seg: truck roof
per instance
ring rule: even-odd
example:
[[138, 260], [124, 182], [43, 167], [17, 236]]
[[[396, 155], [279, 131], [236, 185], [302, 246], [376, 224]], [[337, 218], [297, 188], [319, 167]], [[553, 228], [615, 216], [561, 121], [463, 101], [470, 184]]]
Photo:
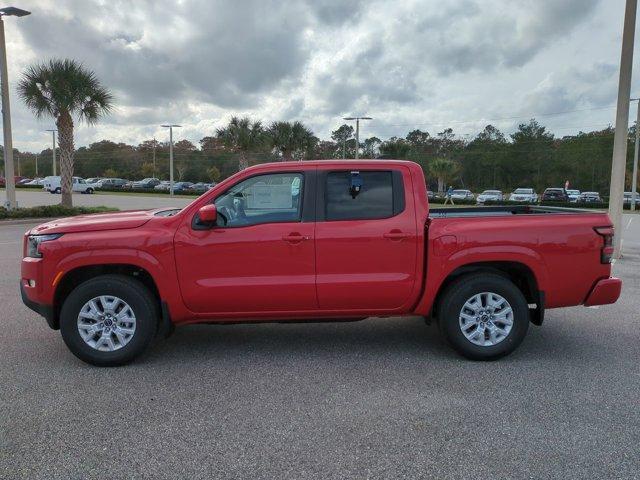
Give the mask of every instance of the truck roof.
[[371, 164], [380, 165], [381, 167], [398, 166], [407, 166], [421, 168], [415, 162], [404, 160], [382, 159], [328, 159], [324, 160], [313, 160], [295, 161], [273, 162], [258, 164], [244, 170], [247, 171], [258, 169], [276, 169], [292, 165], [301, 165], [306, 167], [321, 166], [336, 166], [356, 169], [360, 166], [371, 166]]

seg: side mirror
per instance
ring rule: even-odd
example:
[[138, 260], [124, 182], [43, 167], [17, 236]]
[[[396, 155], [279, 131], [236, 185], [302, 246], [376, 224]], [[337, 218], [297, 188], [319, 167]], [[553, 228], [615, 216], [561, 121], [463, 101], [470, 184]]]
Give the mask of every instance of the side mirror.
[[215, 204], [208, 204], [201, 207], [198, 212], [199, 219], [202, 224], [208, 225], [212, 225], [216, 223], [217, 217], [217, 210]]

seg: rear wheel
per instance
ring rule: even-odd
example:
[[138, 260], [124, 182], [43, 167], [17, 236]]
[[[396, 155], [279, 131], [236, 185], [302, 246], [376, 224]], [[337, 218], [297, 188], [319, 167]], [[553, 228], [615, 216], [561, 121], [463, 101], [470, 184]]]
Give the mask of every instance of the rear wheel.
[[493, 360], [509, 354], [522, 342], [528, 329], [529, 321], [529, 312], [527, 302], [520, 289], [507, 278], [491, 273], [465, 275], [460, 278], [447, 288], [439, 304], [438, 315], [440, 330], [444, 337], [459, 353], [468, 358], [476, 360]]
[[85, 362], [99, 366], [116, 366], [126, 364], [142, 353], [149, 345], [156, 332], [159, 315], [157, 302], [146, 287], [135, 279], [120, 275], [104, 275], [89, 280], [81, 284], [70, 293], [62, 306], [60, 324], [63, 339], [72, 353]]
[[58, 194], [62, 193], [61, 192], [61, 187], [57, 187], [57, 189], [56, 187], [53, 193]]

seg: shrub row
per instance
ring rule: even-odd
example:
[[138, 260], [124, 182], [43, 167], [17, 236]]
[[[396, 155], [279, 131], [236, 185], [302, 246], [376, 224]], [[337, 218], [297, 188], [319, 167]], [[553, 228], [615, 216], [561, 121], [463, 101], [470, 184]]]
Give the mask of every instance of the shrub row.
[[7, 219], [36, 218], [43, 218], [54, 217], [56, 218], [88, 214], [110, 212], [118, 211], [118, 209], [104, 206], [92, 207], [85, 207], [81, 206], [71, 207], [67, 207], [60, 205], [48, 205], [25, 208], [19, 208], [12, 210], [8, 210], [0, 206], [0, 220]]

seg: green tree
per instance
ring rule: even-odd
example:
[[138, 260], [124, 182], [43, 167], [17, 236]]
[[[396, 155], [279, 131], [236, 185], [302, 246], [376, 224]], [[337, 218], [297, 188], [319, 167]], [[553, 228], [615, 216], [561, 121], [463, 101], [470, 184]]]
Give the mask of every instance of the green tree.
[[212, 166], [207, 169], [207, 174], [212, 182], [218, 182], [221, 176], [221, 172], [220, 171], [216, 166]]
[[376, 158], [378, 154], [380, 146], [383, 142], [377, 137], [373, 136], [365, 139], [363, 143], [363, 156], [366, 158]]
[[351, 157], [355, 156], [355, 148], [353, 150], [354, 154], [353, 155], [349, 152], [347, 147], [349, 147], [352, 139], [355, 147], [354, 129], [351, 125], [343, 124], [336, 130], [331, 133], [331, 138], [338, 146], [341, 150], [341, 156], [344, 158]]
[[287, 161], [293, 160], [294, 156], [301, 158], [308, 152], [309, 147], [315, 143], [313, 132], [298, 121], [293, 122], [281, 121], [276, 121], [271, 124], [266, 132], [272, 147], [282, 156], [282, 160]]
[[249, 163], [249, 154], [263, 148], [266, 142], [264, 130], [261, 121], [253, 121], [247, 117], [240, 118], [233, 116], [226, 127], [217, 129], [216, 135], [228, 149], [239, 154], [238, 169], [242, 170], [248, 167]]
[[109, 168], [103, 171], [103, 177], [110, 178], [116, 178], [118, 177], [118, 173], [115, 169], [111, 168]]
[[434, 158], [429, 164], [429, 171], [432, 176], [437, 178], [438, 186], [438, 192], [443, 192], [445, 184], [453, 180], [458, 172], [458, 167], [452, 160], [444, 158]]
[[111, 111], [114, 97], [99, 81], [94, 72], [87, 69], [81, 64], [73, 60], [61, 60], [55, 59], [48, 62], [29, 66], [18, 83], [18, 93], [29, 109], [33, 111], [38, 118], [49, 116], [55, 119], [59, 135], [62, 205], [72, 207], [72, 180], [74, 169], [74, 116], [90, 124], [95, 124], [101, 117]]

